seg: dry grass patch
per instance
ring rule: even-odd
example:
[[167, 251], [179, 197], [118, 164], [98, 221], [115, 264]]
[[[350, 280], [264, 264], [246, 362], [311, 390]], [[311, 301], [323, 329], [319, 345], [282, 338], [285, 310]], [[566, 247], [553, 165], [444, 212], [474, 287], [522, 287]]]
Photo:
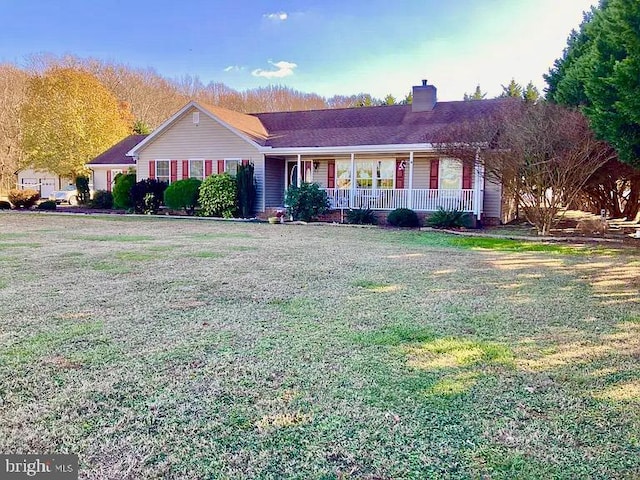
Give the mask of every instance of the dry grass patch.
[[8, 245], [0, 257], [0, 450], [7, 452], [78, 452], [85, 478], [568, 478], [632, 478], [640, 470], [638, 405], [640, 293], [634, 278], [640, 259], [632, 250], [612, 252], [595, 247], [543, 246], [395, 230], [292, 226], [274, 229], [270, 225], [190, 220], [175, 221], [140, 217], [56, 217], [41, 215], [4, 215], [0, 245]]

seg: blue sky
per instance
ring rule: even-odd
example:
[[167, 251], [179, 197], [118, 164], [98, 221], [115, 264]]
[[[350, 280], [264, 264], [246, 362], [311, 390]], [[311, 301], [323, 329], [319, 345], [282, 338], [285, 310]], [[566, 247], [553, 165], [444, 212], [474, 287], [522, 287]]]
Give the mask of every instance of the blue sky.
[[597, 0], [294, 0], [190, 0], [174, 1], [120, 0], [0, 0], [0, 60], [21, 63], [28, 54], [44, 52], [88, 56], [125, 63], [137, 67], [152, 67], [165, 76], [198, 75], [203, 82], [219, 81], [239, 90], [276, 83], [326, 96], [367, 92], [381, 98], [388, 93], [401, 97], [423, 78], [436, 85], [440, 100], [458, 100], [478, 84], [493, 97], [513, 77], [522, 84], [531, 80], [541, 88], [545, 87], [542, 76], [561, 53], [571, 28], [578, 27], [584, 10]]

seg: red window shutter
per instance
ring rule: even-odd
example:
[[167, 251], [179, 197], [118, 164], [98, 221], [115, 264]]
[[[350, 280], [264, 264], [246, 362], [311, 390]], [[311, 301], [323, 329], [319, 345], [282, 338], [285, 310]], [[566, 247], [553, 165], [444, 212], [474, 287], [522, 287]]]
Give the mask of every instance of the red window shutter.
[[184, 179], [188, 179], [189, 177], [189, 161], [187, 160], [183, 160], [182, 163], [182, 178]]
[[243, 166], [247, 166], [249, 164], [249, 160], [245, 160], [247, 159], [243, 160], [242, 159], [242, 164]]
[[405, 179], [405, 172], [406, 160], [402, 159], [396, 159], [396, 182], [395, 189], [404, 189]]
[[467, 162], [463, 162], [462, 179], [462, 189], [471, 189], [472, 187], [472, 165]]
[[148, 178], [150, 179], [154, 179], [155, 177], [155, 166], [156, 162], [152, 160], [149, 163], [149, 173]]
[[212, 160], [205, 160], [205, 177], [212, 175]]
[[170, 182], [174, 182], [177, 181], [177, 171], [178, 161], [176, 160], [171, 160], [170, 163]]
[[327, 187], [330, 188], [335, 188], [335, 160], [329, 160], [328, 163], [328, 170]]
[[439, 159], [433, 159], [430, 163], [430, 189], [438, 189], [439, 185]]
[[217, 173], [220, 174], [224, 173], [224, 160], [218, 160], [217, 163]]
[[109, 193], [112, 189], [112, 184], [111, 186], [112, 180], [112, 174], [111, 170], [107, 170], [106, 175], [107, 191], [109, 191]]

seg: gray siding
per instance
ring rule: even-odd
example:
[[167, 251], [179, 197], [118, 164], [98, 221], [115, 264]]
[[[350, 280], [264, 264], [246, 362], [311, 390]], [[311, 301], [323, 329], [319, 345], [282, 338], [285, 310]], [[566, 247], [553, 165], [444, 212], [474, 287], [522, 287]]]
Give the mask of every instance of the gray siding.
[[265, 158], [265, 207], [280, 207], [284, 206], [285, 172], [285, 160], [281, 158]]
[[149, 161], [159, 159], [178, 160], [178, 178], [182, 177], [180, 160], [195, 159], [206, 159], [214, 161], [213, 173], [217, 172], [215, 161], [233, 158], [248, 160], [253, 163], [255, 168], [254, 173], [257, 186], [257, 194], [256, 203], [258, 210], [263, 211], [265, 202], [264, 193], [264, 176], [265, 172], [264, 163], [264, 157], [255, 146], [202, 112], [200, 114], [200, 121], [198, 125], [192, 123], [192, 113], [198, 109], [193, 108], [186, 112], [171, 125], [161, 134], [144, 147], [138, 154], [137, 169], [137, 180], [148, 178], [149, 171]]
[[498, 179], [492, 178], [487, 174], [485, 177], [483, 213], [485, 217], [501, 219], [502, 205], [502, 186]]

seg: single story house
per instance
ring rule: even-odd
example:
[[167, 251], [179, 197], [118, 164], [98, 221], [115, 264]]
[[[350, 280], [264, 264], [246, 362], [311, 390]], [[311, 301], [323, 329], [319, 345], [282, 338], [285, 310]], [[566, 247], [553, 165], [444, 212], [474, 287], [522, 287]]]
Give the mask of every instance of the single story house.
[[413, 88], [413, 104], [407, 105], [247, 114], [190, 101], [148, 136], [130, 136], [88, 164], [94, 175], [95, 189], [109, 189], [115, 173], [135, 166], [138, 180], [154, 178], [169, 182], [191, 177], [202, 179], [214, 173], [228, 172], [233, 174], [241, 162], [253, 163], [257, 187], [257, 214], [264, 215], [283, 207], [286, 189], [302, 182], [316, 182], [326, 191], [333, 209], [362, 208], [383, 211], [404, 207], [425, 213], [442, 208], [463, 210], [486, 223], [498, 223], [502, 216], [502, 192], [499, 180], [486, 178], [482, 164], [467, 165], [456, 159], [443, 156], [434, 146], [435, 136], [442, 128], [489, 115], [500, 107], [503, 100], [437, 102], [436, 87], [425, 82]]

